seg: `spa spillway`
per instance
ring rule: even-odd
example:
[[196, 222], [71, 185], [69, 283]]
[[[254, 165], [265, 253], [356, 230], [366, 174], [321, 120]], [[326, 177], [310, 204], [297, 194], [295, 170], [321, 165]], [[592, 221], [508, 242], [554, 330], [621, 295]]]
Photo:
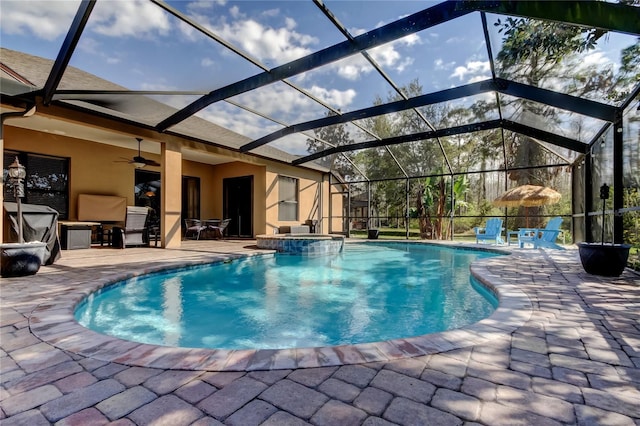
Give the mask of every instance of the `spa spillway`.
[[275, 250], [282, 253], [300, 254], [317, 255], [338, 253], [342, 251], [345, 237], [343, 235], [329, 234], [275, 234], [271, 235], [260, 235], [256, 236], [257, 244], [258, 248]]

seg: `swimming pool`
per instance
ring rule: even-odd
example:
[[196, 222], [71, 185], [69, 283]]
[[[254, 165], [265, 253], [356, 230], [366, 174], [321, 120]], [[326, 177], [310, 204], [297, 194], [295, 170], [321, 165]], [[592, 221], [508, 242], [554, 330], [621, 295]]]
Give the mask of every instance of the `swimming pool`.
[[469, 265], [473, 260], [496, 255], [485, 252], [411, 243], [377, 243], [373, 244], [349, 244], [341, 254], [311, 257], [282, 254], [256, 257], [140, 277], [111, 286], [90, 296], [78, 306], [75, 315], [80, 324], [95, 331], [128, 340], [159, 345], [200, 348], [257, 349], [332, 346], [370, 342], [421, 335], [462, 327], [489, 316], [497, 305], [496, 297], [470, 278]]

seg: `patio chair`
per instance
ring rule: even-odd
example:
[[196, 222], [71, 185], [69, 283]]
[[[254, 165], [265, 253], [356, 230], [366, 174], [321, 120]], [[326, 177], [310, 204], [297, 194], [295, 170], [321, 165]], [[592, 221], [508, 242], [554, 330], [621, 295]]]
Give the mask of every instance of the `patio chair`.
[[231, 221], [231, 219], [223, 219], [219, 224], [213, 225], [209, 225], [208, 227], [208, 231], [209, 231], [213, 234], [214, 238], [218, 238], [222, 239], [224, 236], [224, 231]]
[[532, 244], [534, 249], [541, 248], [564, 249], [556, 243], [556, 239], [561, 231], [560, 227], [563, 221], [561, 217], [555, 217], [549, 220], [549, 221], [544, 229], [532, 228], [521, 228], [518, 233], [518, 242], [520, 248], [524, 248], [524, 244]]
[[476, 243], [479, 243], [481, 241], [488, 241], [493, 242], [496, 244], [502, 244], [503, 240], [501, 235], [503, 229], [502, 225], [503, 221], [501, 218], [489, 218], [486, 222], [485, 227], [475, 227], [474, 230], [476, 237]]
[[114, 247], [120, 248], [124, 248], [128, 246], [141, 246], [149, 244], [146, 224], [149, 211], [149, 207], [130, 206], [126, 206], [126, 213], [125, 224], [124, 228], [115, 226], [112, 230], [112, 243]]
[[200, 219], [185, 219], [185, 232], [184, 239], [194, 239], [199, 240], [201, 235], [207, 228]]

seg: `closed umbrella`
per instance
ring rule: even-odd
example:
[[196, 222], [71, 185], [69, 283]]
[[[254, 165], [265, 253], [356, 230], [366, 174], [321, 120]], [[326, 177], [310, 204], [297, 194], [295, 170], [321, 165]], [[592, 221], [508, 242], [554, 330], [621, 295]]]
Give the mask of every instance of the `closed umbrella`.
[[498, 207], [516, 207], [523, 206], [526, 208], [527, 218], [527, 227], [528, 225], [528, 207], [533, 207], [558, 203], [557, 202], [561, 199], [561, 194], [558, 192], [548, 187], [532, 185], [524, 185], [515, 187], [507, 191], [499, 197], [494, 200], [493, 204]]

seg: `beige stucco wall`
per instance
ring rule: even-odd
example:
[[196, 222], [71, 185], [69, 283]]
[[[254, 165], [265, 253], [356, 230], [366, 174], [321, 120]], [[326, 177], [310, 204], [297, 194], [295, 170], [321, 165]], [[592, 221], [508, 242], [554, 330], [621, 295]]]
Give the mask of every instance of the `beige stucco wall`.
[[[185, 160], [182, 161], [182, 176], [195, 177], [200, 178], [200, 218], [204, 219], [220, 217], [222, 198], [222, 194], [215, 189], [215, 169], [217, 166]], [[218, 215], [215, 214], [219, 211]]]
[[[308, 170], [300, 169], [285, 165], [275, 163], [268, 168], [266, 179], [267, 188], [266, 193], [266, 233], [272, 234], [280, 225], [297, 226], [303, 224], [307, 219], [316, 220], [321, 224], [321, 209], [326, 201], [326, 195], [322, 196], [322, 174], [316, 173]], [[298, 204], [298, 221], [278, 221], [278, 214], [279, 201], [282, 199], [279, 194], [278, 176], [281, 175], [299, 179], [298, 184], [299, 193]]]
[[[182, 175], [200, 178], [200, 208], [201, 218], [223, 217], [223, 179], [232, 177], [253, 176], [253, 227], [254, 235], [270, 233], [280, 225], [299, 225], [307, 219], [318, 219], [324, 232], [329, 232], [329, 225], [325, 222], [329, 216], [329, 184], [321, 173], [267, 160], [253, 160], [253, 164], [236, 161], [224, 164], [212, 165], [182, 160]], [[115, 162], [123, 158], [128, 159], [137, 154], [137, 148], [132, 140], [132, 150], [65, 136], [5, 126], [4, 137], [4, 149], [21, 151], [70, 158], [69, 189], [69, 220], [77, 220], [77, 194], [86, 193], [126, 197], [129, 205], [134, 205], [135, 168], [125, 162]], [[298, 178], [300, 191], [299, 202], [299, 220], [294, 222], [278, 222], [278, 201], [279, 201], [277, 180], [278, 174]], [[161, 163], [161, 156], [144, 152], [144, 157]], [[341, 208], [334, 200], [333, 205], [335, 214], [340, 214]], [[144, 170], [160, 171], [160, 167], [149, 167]], [[334, 225], [334, 230], [341, 229]]]
[[[77, 220], [77, 196], [81, 193], [85, 193], [126, 197], [129, 205], [134, 205], [134, 168], [125, 162], [114, 162], [122, 157], [129, 158], [137, 154], [137, 150], [129, 150], [99, 143], [93, 143], [78, 139], [6, 126], [5, 131], [5, 149], [25, 151], [34, 153], [71, 158], [69, 176], [70, 181], [69, 206], [69, 220]], [[152, 158], [160, 162], [159, 156], [148, 155]]]
[[253, 176], [253, 229], [254, 235], [263, 234], [265, 229], [265, 180], [266, 166], [236, 162], [215, 165], [214, 172], [213, 192], [214, 208], [212, 217], [223, 218], [223, 180], [226, 178]]

